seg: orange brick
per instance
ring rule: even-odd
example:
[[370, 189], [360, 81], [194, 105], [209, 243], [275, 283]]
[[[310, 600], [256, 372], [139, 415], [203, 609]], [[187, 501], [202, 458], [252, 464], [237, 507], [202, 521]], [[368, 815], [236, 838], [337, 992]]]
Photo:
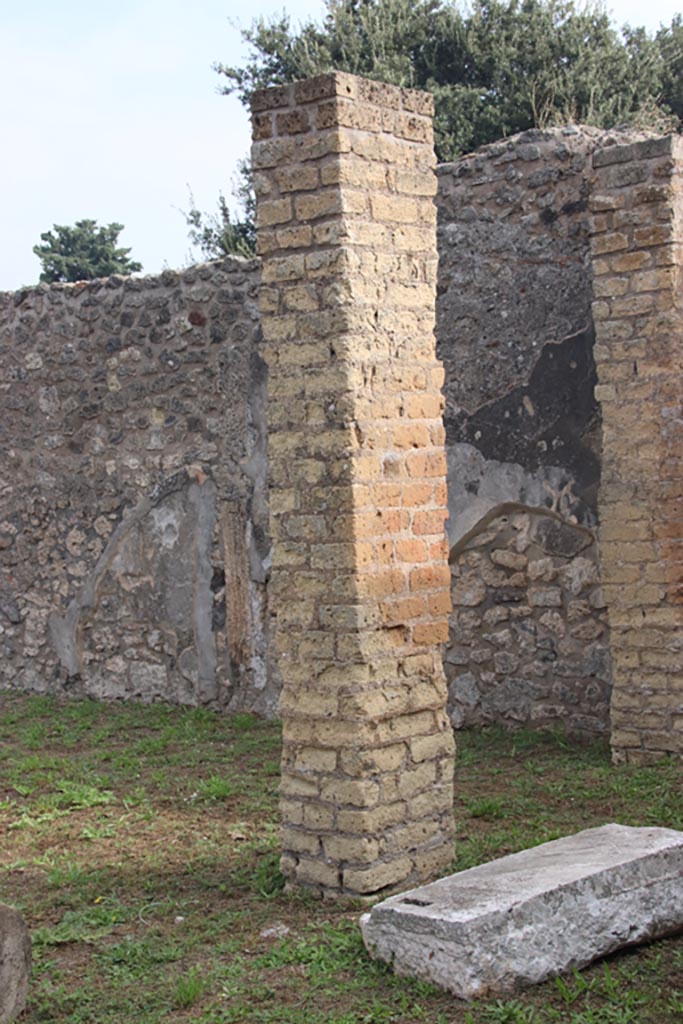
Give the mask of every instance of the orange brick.
[[439, 534], [443, 532], [444, 528], [444, 522], [448, 515], [447, 510], [442, 509], [427, 511], [416, 511], [413, 516], [412, 528], [415, 534]]
[[448, 494], [447, 493], [447, 486], [446, 481], [435, 484], [434, 488], [433, 497], [434, 504], [438, 506], [447, 507]]
[[401, 624], [410, 620], [425, 616], [427, 612], [427, 601], [424, 597], [412, 596], [407, 598], [398, 600], [395, 602], [386, 602], [381, 605], [381, 609], [383, 620], [387, 625]]
[[[448, 768], [445, 757], [404, 774], [399, 769], [409, 749], [417, 761], [432, 757], [433, 732], [444, 720], [445, 685], [437, 645], [447, 640], [450, 572], [445, 560], [446, 462], [443, 446], [443, 369], [435, 360], [433, 332], [436, 263], [433, 155], [428, 108], [418, 94], [334, 72], [303, 83], [268, 90], [256, 96], [257, 136], [273, 126], [285, 137], [259, 139], [254, 152], [258, 172], [258, 220], [270, 230], [262, 245], [264, 357], [269, 367], [273, 558], [271, 587], [283, 687], [285, 780], [281, 809], [289, 830], [281, 868], [290, 880], [325, 891], [371, 892], [409, 877], [412, 883], [451, 857], [447, 801], [431, 812], [427, 802], [400, 803], [400, 817], [394, 816], [398, 793], [425, 794]], [[348, 821], [377, 805], [379, 822], [369, 839]], [[394, 761], [382, 767], [378, 760], [389, 744]], [[357, 863], [340, 881], [340, 862]], [[430, 842], [418, 862], [414, 844]], [[391, 850], [382, 830], [391, 825]]]
[[427, 546], [424, 540], [413, 538], [402, 540], [397, 540], [395, 545], [396, 555], [399, 560], [408, 563], [418, 563], [426, 561], [428, 556]]
[[394, 564], [394, 544], [392, 540], [384, 540], [376, 543], [374, 550], [375, 561], [378, 566], [389, 566]]
[[406, 396], [404, 403], [405, 412], [408, 417], [412, 419], [433, 419], [441, 416], [444, 408], [444, 401], [443, 396], [436, 394], [425, 393]]
[[430, 545], [429, 552], [430, 558], [435, 561], [447, 561], [450, 553], [450, 543], [448, 537], [444, 536], [441, 540], [432, 542]]
[[450, 568], [446, 565], [432, 565], [430, 566], [420, 567], [413, 569], [410, 573], [410, 590], [437, 589], [450, 585]]
[[412, 452], [407, 455], [406, 460], [407, 472], [410, 477], [420, 478], [439, 477], [445, 477], [447, 470], [445, 451], [439, 450], [430, 452]]
[[429, 432], [431, 444], [437, 447], [443, 446], [445, 443], [445, 429], [442, 423], [441, 422], [431, 425]]
[[364, 574], [359, 578], [358, 585], [359, 594], [367, 596], [384, 596], [402, 593], [405, 588], [405, 578], [403, 572], [399, 570], [394, 570], [375, 573]]
[[442, 622], [424, 623], [416, 625], [413, 630], [413, 639], [416, 643], [423, 644], [440, 644], [448, 641], [449, 637], [449, 628], [447, 620]]
[[432, 595], [428, 598], [428, 605], [430, 614], [436, 617], [450, 614], [452, 606], [450, 590], [446, 590], [440, 593]]
[[435, 498], [435, 492], [440, 485], [435, 486], [430, 483], [414, 483], [410, 484], [404, 484], [401, 493], [401, 500], [403, 505], [408, 508], [414, 508], [428, 504], [434, 501], [435, 504], [444, 504]]
[[391, 433], [393, 446], [398, 449], [421, 448], [427, 447], [430, 443], [430, 430], [425, 424], [417, 422], [413, 422], [394, 428]]

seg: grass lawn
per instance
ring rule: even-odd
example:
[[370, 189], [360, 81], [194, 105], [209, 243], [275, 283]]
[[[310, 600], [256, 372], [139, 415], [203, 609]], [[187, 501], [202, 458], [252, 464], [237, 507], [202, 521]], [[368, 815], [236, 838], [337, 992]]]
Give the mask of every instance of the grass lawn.
[[[613, 956], [580, 973], [501, 999], [464, 1004], [424, 983], [399, 979], [366, 956], [357, 925], [359, 906], [284, 894], [278, 868], [277, 803], [280, 740], [278, 727], [246, 716], [224, 717], [202, 710], [114, 705], [0, 694], [0, 900], [17, 906], [26, 917], [33, 937], [34, 965], [30, 1002], [19, 1023], [126, 1024], [252, 1022], [256, 1024], [541, 1024], [657, 1024], [683, 1020], [683, 936]], [[585, 827], [611, 822], [683, 828], [683, 766], [673, 761], [646, 768], [612, 767], [604, 744], [585, 746], [548, 734], [489, 732], [459, 735], [457, 778], [457, 870]]]

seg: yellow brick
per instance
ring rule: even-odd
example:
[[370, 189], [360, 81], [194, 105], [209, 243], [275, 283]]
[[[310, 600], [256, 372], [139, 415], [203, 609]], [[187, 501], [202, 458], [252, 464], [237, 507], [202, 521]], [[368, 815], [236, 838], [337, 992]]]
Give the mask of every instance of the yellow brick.
[[453, 755], [454, 751], [454, 743], [451, 728], [441, 733], [429, 736], [412, 738], [410, 741], [411, 753], [414, 762], [420, 762], [430, 760], [443, 755]]
[[421, 764], [418, 768], [403, 771], [393, 779], [385, 777], [381, 780], [382, 792], [382, 799], [391, 802], [412, 797], [432, 787], [437, 781], [436, 765], [432, 760]]
[[452, 842], [445, 842], [435, 849], [415, 852], [414, 858], [416, 871], [420, 879], [426, 882], [440, 875], [449, 869], [454, 870], [454, 856], [455, 852]]
[[257, 205], [257, 224], [259, 229], [286, 222], [290, 220], [292, 216], [292, 206], [291, 199], [286, 198], [261, 201]]
[[310, 165], [296, 165], [291, 167], [283, 167], [275, 171], [274, 177], [280, 191], [285, 193], [315, 189], [319, 186], [319, 176], [317, 167]]
[[374, 806], [378, 802], [379, 790], [377, 783], [367, 779], [328, 779], [321, 784], [321, 798], [336, 805], [367, 808]]
[[340, 756], [340, 767], [345, 774], [352, 776], [362, 776], [369, 773], [397, 771], [405, 762], [408, 747], [403, 743], [377, 749], [357, 751], [343, 751]]
[[417, 820], [442, 814], [451, 814], [453, 809], [453, 785], [447, 786], [443, 784], [429, 788], [429, 790], [408, 801], [408, 819]]
[[347, 836], [323, 836], [323, 848], [327, 859], [331, 861], [335, 860], [359, 864], [370, 864], [377, 860], [379, 853], [379, 844], [378, 840], [364, 836], [357, 835]]
[[373, 164], [349, 154], [350, 155], [328, 162], [322, 166], [320, 172], [321, 184], [326, 185], [333, 185], [338, 184], [356, 186], [367, 190], [387, 188], [387, 171], [381, 164]]
[[295, 758], [295, 768], [299, 771], [330, 772], [334, 771], [336, 767], [337, 755], [335, 751], [311, 747], [303, 747], [297, 750]]
[[326, 216], [342, 213], [342, 196], [338, 190], [330, 190], [326, 192], [319, 192], [309, 195], [303, 195], [296, 198], [295, 203], [296, 216], [298, 220], [305, 222]]
[[440, 820], [432, 818], [400, 826], [392, 830], [387, 836], [387, 852], [392, 853], [398, 853], [410, 851], [432, 844], [434, 840], [442, 836], [442, 828]]
[[326, 888], [339, 889], [339, 871], [338, 867], [320, 860], [311, 860], [302, 856], [295, 868], [295, 877], [297, 882], [307, 885], [320, 886]]
[[644, 247], [658, 245], [662, 245], [672, 240], [673, 229], [671, 224], [663, 224], [661, 225], [653, 225], [643, 228], [636, 228], [634, 232], [634, 237], [635, 245]]
[[400, 857], [394, 860], [377, 864], [367, 868], [346, 868], [343, 872], [343, 884], [345, 889], [361, 895], [376, 892], [404, 881], [410, 875], [414, 862], [408, 857]]
[[320, 830], [332, 830], [335, 826], [335, 810], [328, 805], [318, 803], [307, 798], [301, 805], [302, 809], [302, 823], [307, 829], [317, 832]]
[[283, 796], [295, 797], [317, 797], [319, 790], [319, 785], [318, 780], [305, 777], [301, 775], [294, 776], [286, 773], [282, 775], [280, 786], [280, 791]]
[[625, 234], [618, 232], [612, 232], [595, 237], [591, 239], [591, 248], [593, 255], [601, 255], [616, 252], [628, 248], [628, 239]]
[[370, 207], [373, 220], [406, 223], [415, 223], [418, 218], [418, 208], [415, 200], [400, 197], [377, 194], [370, 197]]
[[[287, 715], [327, 717], [336, 715], [338, 710], [338, 698], [336, 693], [327, 693], [316, 688], [310, 687], [309, 678], [314, 670], [312, 665], [308, 673], [304, 673], [308, 685], [300, 686], [290, 685], [282, 691], [280, 702], [280, 711], [282, 715]], [[298, 655], [304, 665], [308, 660]], [[334, 642], [334, 636], [329, 639]], [[301, 642], [296, 647], [301, 648]]]
[[312, 239], [312, 229], [307, 225], [285, 228], [281, 228], [276, 231], [276, 237], [277, 243], [280, 248], [301, 248], [310, 246]]
[[646, 252], [629, 252], [612, 257], [611, 262], [611, 269], [616, 272], [620, 273], [624, 272], [628, 273], [639, 270], [649, 265], [651, 261], [651, 254]]
[[283, 828], [281, 832], [281, 841], [283, 850], [299, 853], [306, 853], [310, 855], [315, 856], [319, 854], [321, 846], [319, 837], [303, 830], [288, 828]]
[[337, 826], [340, 832], [364, 834], [382, 833], [384, 830], [405, 820], [406, 812], [406, 804], [400, 801], [392, 803], [383, 803], [369, 810], [339, 810], [337, 814]]
[[437, 189], [437, 182], [435, 174], [423, 173], [417, 173], [411, 170], [400, 170], [395, 173], [393, 184], [398, 192], [410, 195], [429, 196], [435, 196]]
[[291, 825], [301, 825], [303, 822], [303, 810], [306, 805], [298, 798], [289, 799], [281, 795], [279, 807], [281, 820], [284, 824]]
[[262, 281], [267, 284], [282, 281], [292, 280], [303, 277], [305, 268], [304, 257], [303, 253], [288, 256], [275, 258], [271, 257], [264, 261], [262, 272]]

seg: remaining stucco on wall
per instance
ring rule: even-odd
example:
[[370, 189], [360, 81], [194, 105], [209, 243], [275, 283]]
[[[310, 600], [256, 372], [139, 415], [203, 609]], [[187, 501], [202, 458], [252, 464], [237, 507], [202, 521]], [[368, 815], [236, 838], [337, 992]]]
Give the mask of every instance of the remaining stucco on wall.
[[265, 371], [254, 342], [260, 329], [256, 300], [257, 261], [227, 260], [153, 278], [115, 278], [76, 285], [39, 286], [0, 296], [0, 621], [1, 677], [3, 685], [42, 692], [60, 690], [111, 698], [133, 697], [273, 711], [278, 693], [265, 637], [265, 582], [270, 549], [267, 532], [265, 429]]

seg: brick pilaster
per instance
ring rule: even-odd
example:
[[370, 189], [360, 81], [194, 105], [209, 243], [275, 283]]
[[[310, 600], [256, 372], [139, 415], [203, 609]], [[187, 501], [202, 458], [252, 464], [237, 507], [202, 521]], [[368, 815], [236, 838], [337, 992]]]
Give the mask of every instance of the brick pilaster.
[[449, 576], [445, 535], [446, 495], [441, 385], [444, 377], [434, 349], [435, 244], [434, 169], [430, 96], [337, 73], [257, 93], [253, 103], [255, 178], [259, 248], [263, 261], [261, 300], [265, 356], [269, 369], [269, 465], [274, 560], [270, 587], [283, 689], [281, 704], [284, 734], [281, 798], [284, 872], [290, 882], [332, 893], [365, 894], [422, 881], [451, 863], [453, 740], [445, 712], [446, 695], [439, 644], [448, 638]]
[[667, 752], [683, 753], [683, 310], [681, 259], [683, 238], [683, 139], [664, 137], [599, 150], [593, 157], [595, 175], [591, 202], [596, 338], [595, 354], [599, 380], [598, 395], [603, 411], [603, 461], [600, 506], [600, 538], [602, 571], [611, 627], [613, 664], [612, 743], [615, 760], [645, 763]]

